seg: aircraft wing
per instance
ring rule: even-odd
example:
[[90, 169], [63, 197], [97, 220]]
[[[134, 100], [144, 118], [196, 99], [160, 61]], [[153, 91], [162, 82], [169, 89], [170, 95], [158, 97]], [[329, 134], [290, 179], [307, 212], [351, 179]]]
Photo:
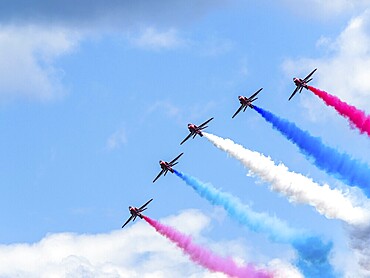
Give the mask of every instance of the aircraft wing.
[[242, 104], [234, 114], [232, 117], [233, 118], [243, 109], [244, 105]]
[[257, 94], [264, 88], [260, 88], [259, 90], [255, 92], [252, 96], [249, 97], [249, 99], [252, 99], [257, 96]]
[[181, 145], [190, 138], [193, 134], [191, 133], [179, 144]]
[[127, 221], [122, 225], [122, 228], [124, 228], [133, 218], [132, 214]]
[[201, 128], [210, 122], [213, 118], [214, 117], [211, 118], [205, 122], [201, 124], [198, 128]]
[[297, 92], [300, 88], [301, 87], [297, 86], [292, 94], [289, 98], [288, 100], [292, 100], [291, 99]]
[[174, 165], [172, 164], [179, 159], [183, 154], [182, 152], [181, 154], [176, 157], [176, 158], [169, 162], [170, 165]]
[[148, 201], [143, 205], [139, 208], [139, 210], [143, 210], [153, 199], [154, 198], [151, 199]]
[[304, 82], [305, 80], [307, 83], [307, 81], [313, 74], [317, 69], [318, 68], [315, 69], [308, 75], [304, 78]]
[[153, 181], [153, 183], [166, 171], [162, 169], [160, 172]]

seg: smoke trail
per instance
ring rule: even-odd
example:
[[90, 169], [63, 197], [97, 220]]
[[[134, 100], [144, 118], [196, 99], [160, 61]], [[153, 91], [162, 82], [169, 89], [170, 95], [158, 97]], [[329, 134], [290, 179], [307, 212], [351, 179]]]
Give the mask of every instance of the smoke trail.
[[262, 232], [268, 235], [271, 240], [282, 243], [290, 243], [291, 238], [295, 238], [303, 236], [303, 232], [292, 229], [284, 222], [275, 217], [271, 217], [267, 214], [254, 212], [247, 206], [241, 203], [239, 199], [230, 194], [219, 191], [210, 184], [206, 184], [189, 175], [174, 170], [174, 173], [189, 185], [202, 197], [208, 200], [211, 204], [221, 206], [227, 211], [229, 215], [240, 223], [246, 226], [251, 230], [255, 232]]
[[283, 194], [289, 198], [289, 201], [308, 204], [314, 207], [319, 213], [324, 215], [328, 218], [340, 219], [352, 225], [360, 225], [367, 224], [370, 219], [369, 213], [366, 209], [358, 207], [354, 207], [350, 200], [343, 195], [338, 189], [332, 189], [327, 185], [320, 186], [311, 179], [304, 176], [298, 173], [292, 172], [283, 164], [276, 165], [270, 158], [259, 153], [247, 149], [229, 139], [224, 139], [208, 133], [203, 132], [203, 135], [218, 148], [225, 151], [232, 156], [242, 162], [244, 166], [248, 168], [253, 175], [259, 175], [260, 179], [271, 184], [271, 189]]
[[351, 125], [357, 127], [361, 133], [365, 133], [370, 137], [370, 116], [365, 114], [365, 112], [356, 108], [355, 106], [350, 105], [345, 102], [341, 101], [338, 97], [331, 95], [324, 91], [318, 89], [308, 85], [308, 89], [313, 92], [313, 93], [324, 101], [327, 105], [332, 107], [341, 115], [346, 118], [350, 121]]
[[258, 112], [264, 119], [272, 124], [274, 128], [278, 130], [282, 134], [290, 141], [297, 145], [302, 153], [305, 155], [307, 159], [313, 162], [315, 166], [341, 180], [351, 186], [357, 186], [361, 188], [368, 197], [370, 197], [370, 169], [366, 164], [351, 158], [347, 153], [340, 153], [336, 150], [323, 144], [320, 138], [311, 136], [308, 132], [300, 129], [294, 124], [284, 119], [279, 118], [270, 112], [256, 106], [254, 106], [254, 110]]
[[272, 217], [265, 213], [258, 213], [253, 211], [247, 206], [241, 203], [239, 199], [230, 194], [218, 190], [208, 183], [206, 184], [189, 175], [174, 170], [175, 174], [182, 179], [198, 193], [202, 197], [206, 199], [212, 204], [222, 206], [232, 218], [253, 231], [266, 233], [270, 239], [276, 242], [291, 244], [296, 250], [298, 254], [298, 259], [296, 264], [306, 277], [333, 277], [333, 271], [327, 259], [332, 247], [331, 243], [325, 244], [317, 237], [307, 235], [306, 233], [294, 229], [290, 227], [284, 222], [276, 217]]
[[238, 266], [232, 259], [228, 258], [223, 258], [216, 255], [211, 252], [211, 251], [204, 248], [193, 243], [191, 237], [183, 234], [171, 227], [162, 224], [148, 217], [144, 216], [142, 217], [158, 232], [169, 239], [179, 247], [187, 254], [189, 255], [192, 261], [214, 272], [221, 272], [232, 277], [242, 277], [265, 278], [273, 277], [272, 274], [262, 270], [257, 270], [254, 266], [250, 265], [244, 266]]

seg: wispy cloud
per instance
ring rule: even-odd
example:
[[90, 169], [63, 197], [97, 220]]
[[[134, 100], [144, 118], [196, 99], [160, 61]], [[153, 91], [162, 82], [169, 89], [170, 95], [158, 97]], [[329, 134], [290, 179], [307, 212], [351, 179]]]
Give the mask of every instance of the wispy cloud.
[[124, 129], [120, 129], [111, 134], [107, 140], [106, 145], [107, 150], [111, 151], [119, 148], [123, 145], [127, 143], [127, 138], [126, 133]]
[[179, 47], [186, 45], [186, 41], [180, 38], [177, 30], [173, 28], [163, 31], [158, 30], [153, 27], [148, 27], [137, 34], [132, 34], [129, 36], [129, 40], [132, 44], [141, 48], [153, 50], [167, 49], [171, 49]]
[[54, 60], [74, 50], [79, 40], [79, 34], [62, 28], [43, 28], [36, 26], [27, 26], [23, 27], [9, 26], [0, 26], [0, 99], [28, 98], [43, 101], [52, 100], [61, 96], [66, 92], [62, 85], [63, 71], [54, 66]]
[[180, 119], [182, 118], [183, 111], [177, 106], [170, 101], [165, 100], [162, 100], [154, 102], [148, 109], [147, 112], [148, 116], [149, 115], [158, 111], [163, 111], [163, 113], [167, 116], [171, 118], [175, 118]]
[[[141, 0], [130, 3], [126, 1], [118, 1], [109, 2], [101, 0], [93, 1], [82, 0], [77, 3], [70, 1], [63, 2], [52, 0], [46, 5], [41, 1], [35, 1], [31, 2], [20, 0], [0, 2], [0, 101], [7, 99], [28, 99], [42, 101], [50, 101], [64, 95], [66, 90], [63, 84], [63, 70], [55, 66], [56, 59], [71, 52], [79, 45], [82, 40], [108, 33], [123, 36], [129, 34], [128, 41], [141, 48], [153, 50], [166, 49], [172, 49], [183, 45], [187, 42], [179, 36], [178, 27], [186, 23], [191, 22], [226, 3], [224, 0], [211, 1], [207, 0], [198, 1], [193, 5], [183, 0], [174, 2], [170, 1], [146, 2]], [[141, 31], [132, 36], [137, 29]]]
[[234, 48], [234, 42], [228, 39], [215, 37], [209, 37], [211, 38], [207, 38], [203, 41], [198, 42], [194, 42], [192, 46], [197, 49], [199, 49], [200, 53], [205, 56], [219, 56], [229, 52]]
[[171, 119], [172, 121], [176, 121], [178, 124], [182, 124], [187, 123], [194, 121], [198, 122], [199, 121], [204, 121], [207, 116], [209, 111], [215, 108], [219, 103], [213, 100], [211, 100], [205, 103], [200, 103], [196, 102], [192, 103], [191, 107], [185, 109], [175, 104], [171, 101], [167, 100], [161, 100], [155, 102], [149, 106], [147, 110], [146, 117], [154, 113], [160, 113]]

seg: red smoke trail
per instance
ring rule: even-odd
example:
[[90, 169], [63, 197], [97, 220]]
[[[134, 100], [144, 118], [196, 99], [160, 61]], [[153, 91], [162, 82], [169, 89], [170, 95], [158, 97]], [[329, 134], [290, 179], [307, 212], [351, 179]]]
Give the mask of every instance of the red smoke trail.
[[358, 109], [354, 106], [348, 104], [342, 101], [338, 98], [318, 89], [308, 85], [308, 89], [312, 91], [316, 95], [322, 99], [328, 106], [332, 106], [338, 113], [346, 118], [350, 121], [351, 125], [357, 127], [361, 133], [365, 133], [370, 137], [370, 116], [365, 114], [365, 112]]
[[191, 237], [183, 234], [173, 228], [162, 224], [148, 217], [144, 216], [142, 217], [162, 235], [169, 239], [179, 247], [187, 254], [190, 256], [191, 260], [200, 265], [214, 272], [221, 272], [232, 277], [242, 277], [249, 278], [247, 277], [260, 278], [267, 278], [274, 277], [270, 273], [260, 270], [256, 270], [253, 266], [249, 265], [245, 266], [238, 266], [232, 259], [228, 258], [223, 258], [218, 256], [214, 254], [210, 251], [193, 243]]

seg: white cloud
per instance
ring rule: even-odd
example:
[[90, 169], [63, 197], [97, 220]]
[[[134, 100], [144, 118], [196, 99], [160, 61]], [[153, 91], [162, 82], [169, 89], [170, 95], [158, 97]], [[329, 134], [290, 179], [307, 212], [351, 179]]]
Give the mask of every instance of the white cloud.
[[228, 39], [215, 37], [209, 37], [211, 38], [207, 38], [203, 41], [199, 42], [192, 42], [192, 44], [193, 48], [197, 49], [200, 51], [201, 55], [213, 57], [211, 56], [219, 56], [229, 52], [232, 51], [235, 46], [233, 41]]
[[184, 112], [185, 111], [178, 106], [170, 101], [166, 100], [161, 100], [150, 104], [144, 116], [144, 118], [150, 117], [153, 113], [158, 113], [162, 114], [166, 117], [171, 118], [174, 122], [175, 120], [178, 124], [182, 124], [184, 123], [186, 118]]
[[350, 237], [349, 243], [350, 247], [355, 251], [354, 253], [360, 267], [357, 267], [358, 277], [370, 277], [370, 224], [366, 227], [348, 227], [349, 233], [349, 239]]
[[212, 1], [208, 0], [196, 1], [161, 1], [150, 3], [143, 1], [137, 1], [133, 3], [125, 1], [112, 2], [99, 0], [95, 1], [65, 1], [61, 2], [52, 0], [46, 6], [43, 1], [35, 1], [31, 3], [16, 0], [8, 3], [0, 3], [0, 101], [19, 99], [26, 99], [42, 101], [49, 101], [64, 95], [67, 91], [63, 84], [63, 70], [55, 66], [56, 59], [68, 53], [76, 48], [82, 39], [86, 40], [92, 37], [98, 37], [103, 34], [112, 34], [124, 37], [130, 42], [136, 47], [152, 50], [168, 50], [184, 46], [189, 42], [179, 37], [178, 28], [203, 16], [211, 11], [230, 4], [223, 0]]
[[[222, 274], [210, 273], [204, 269], [195, 265], [173, 244], [155, 232], [153, 228], [141, 221], [122, 230], [113, 231], [109, 233], [97, 235], [64, 233], [48, 235], [39, 242], [32, 244], [20, 244], [0, 245], [0, 255], [1, 259], [0, 270], [0, 277], [115, 277], [211, 277], [226, 277]], [[197, 240], [202, 232], [209, 227], [210, 219], [198, 211], [194, 210], [188, 210], [176, 216], [169, 217], [163, 222], [175, 227], [185, 233], [190, 234]], [[286, 271], [294, 276], [284, 276], [287, 277], [300, 277], [294, 268], [286, 264], [283, 268], [279, 267], [279, 272]], [[228, 242], [217, 242], [224, 245], [224, 250], [239, 250], [241, 245], [234, 241], [236, 248]], [[276, 262], [271, 264], [271, 269], [276, 269]]]
[[179, 113], [180, 115], [182, 113], [181, 109], [173, 104], [172, 102], [168, 101], [156, 101], [156, 102], [152, 104], [148, 110], [148, 114], [154, 113], [155, 112], [159, 110], [162, 111], [164, 111], [166, 115], [172, 118], [175, 117], [179, 117]]
[[61, 56], [73, 50], [78, 42], [78, 35], [68, 30], [60, 28], [42, 28], [34, 26], [14, 27], [16, 26], [0, 26], [0, 98], [5, 99], [11, 99], [21, 97], [25, 97], [29, 99], [35, 99], [43, 101], [54, 99], [66, 93], [61, 84], [61, 80], [63, 73], [53, 65], [54, 60]]
[[368, 110], [370, 103], [370, 66], [370, 10], [367, 10], [360, 15], [352, 19], [347, 26], [338, 37], [333, 40], [325, 38], [319, 41], [320, 47], [326, 47], [329, 53], [327, 56], [320, 58], [303, 58], [296, 60], [291, 59], [285, 62], [283, 68], [292, 76], [301, 74], [302, 77], [313, 69], [317, 67], [318, 71], [315, 73], [313, 85], [339, 97], [343, 100], [352, 104]]
[[109, 136], [106, 143], [106, 148], [111, 151], [112, 150], [119, 148], [123, 145], [127, 143], [127, 139], [125, 130], [121, 129], [119, 129]]
[[[207, 276], [207, 271], [201, 271], [195, 266], [171, 243], [159, 235], [148, 225], [144, 221], [140, 222], [125, 229], [111, 232], [107, 234], [87, 235], [81, 235], [66, 233], [49, 235], [36, 244], [14, 244], [6, 246], [0, 246], [0, 256], [2, 260], [0, 267], [0, 276], [13, 277], [19, 276], [24, 277], [184, 277], [192, 275], [196, 277], [203, 277]], [[196, 211], [188, 211], [176, 217], [169, 218], [166, 222], [175, 226], [180, 224], [180, 227], [197, 234], [209, 224], [207, 218]], [[190, 221], [196, 225], [183, 225]]]
[[[57, 99], [66, 94], [66, 89], [63, 84], [63, 79], [64, 73], [62, 69], [55, 66], [57, 59], [69, 54], [77, 48], [82, 40], [85, 40], [95, 36], [100, 32], [107, 32], [103, 30], [95, 31], [81, 28], [79, 31], [69, 27], [61, 27], [42, 25], [0, 25], [0, 101], [9, 100], [22, 99], [35, 100], [44, 102]], [[159, 31], [154, 28], [150, 27], [143, 30], [140, 34], [128, 35], [127, 40], [137, 47], [150, 50], [172, 49], [184, 45], [185, 41], [181, 39], [175, 29], [169, 29], [166, 31]], [[123, 37], [123, 32], [117, 34]]]
[[234, 42], [228, 39], [212, 36], [203, 40], [198, 41], [180, 36], [179, 31], [173, 27], [165, 30], [160, 30], [152, 26], [150, 27], [143, 28], [139, 31], [133, 31], [129, 32], [127, 38], [132, 45], [147, 50], [152, 50], [156, 51], [161, 50], [168, 50], [188, 47], [197, 51], [200, 55], [212, 57], [213, 56], [219, 56], [229, 52], [234, 48]]
[[197, 124], [200, 122], [205, 121], [209, 111], [211, 111], [216, 106], [220, 104], [215, 101], [216, 100], [212, 100], [205, 103], [195, 102], [189, 107], [187, 107], [184, 111], [183, 107], [180, 107], [170, 101], [166, 100], [161, 100], [150, 104], [150, 107], [148, 107], [145, 117], [149, 116], [153, 113], [160, 113], [169, 118], [175, 121], [179, 124], [184, 125], [185, 123], [194, 122]]
[[186, 42], [178, 36], [177, 29], [171, 28], [165, 31], [160, 31], [152, 27], [147, 27], [138, 34], [132, 34], [129, 36], [129, 40], [133, 44], [139, 47], [146, 49], [156, 50], [163, 49], [171, 49], [176, 48], [182, 46], [186, 44]]
[[[74, 28], [42, 25], [0, 25], [0, 101], [19, 99], [25, 99], [41, 101], [48, 101], [60, 98], [67, 93], [62, 81], [64, 73], [62, 69], [55, 66], [57, 59], [74, 51], [79, 45], [81, 41], [95, 36], [100, 32], [107, 32], [103, 30], [95, 31], [81, 28], [78, 32]], [[151, 50], [172, 49], [184, 45], [186, 42], [180, 39], [175, 29], [170, 29], [166, 31], [159, 31], [154, 28], [150, 27], [145, 29], [138, 35], [131, 35], [127, 37], [128, 41], [137, 47]], [[123, 32], [117, 34], [123, 37]]]

